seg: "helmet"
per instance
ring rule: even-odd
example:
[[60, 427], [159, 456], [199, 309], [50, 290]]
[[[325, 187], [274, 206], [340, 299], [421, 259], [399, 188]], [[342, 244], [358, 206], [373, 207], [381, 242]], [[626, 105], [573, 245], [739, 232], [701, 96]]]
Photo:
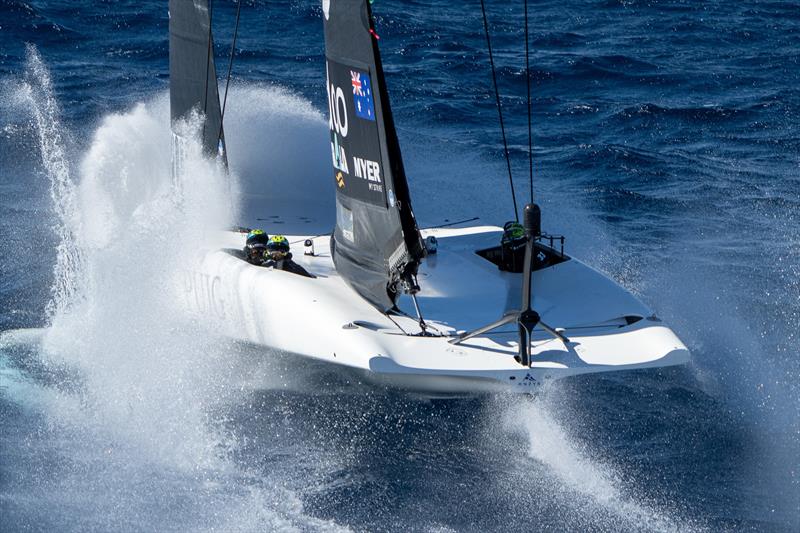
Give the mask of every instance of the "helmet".
[[286, 237], [279, 235], [274, 235], [268, 240], [267, 247], [267, 253], [274, 259], [281, 259], [288, 255], [290, 250], [290, 245]]
[[248, 261], [252, 263], [258, 264], [263, 260], [269, 238], [267, 234], [262, 230], [258, 229], [254, 229], [249, 232], [247, 236], [244, 251], [247, 256]]
[[504, 232], [502, 238], [502, 242], [510, 242], [519, 240], [525, 238], [525, 231], [523, 226], [519, 222], [509, 221], [504, 226]]
[[263, 230], [259, 229], [252, 229], [247, 235], [246, 242], [246, 246], [249, 248], [256, 244], [260, 244], [265, 247], [269, 240], [269, 236]]

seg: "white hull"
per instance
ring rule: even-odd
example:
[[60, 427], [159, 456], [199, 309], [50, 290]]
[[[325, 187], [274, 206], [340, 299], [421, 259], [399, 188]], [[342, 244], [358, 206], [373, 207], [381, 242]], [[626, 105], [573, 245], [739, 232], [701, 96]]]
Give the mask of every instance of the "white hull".
[[[349, 367], [367, 379], [428, 394], [466, 394], [497, 391], [528, 392], [544, 381], [580, 374], [675, 365], [687, 362], [690, 354], [682, 342], [635, 297], [595, 270], [574, 259], [534, 272], [534, 306], [546, 324], [562, 329], [571, 342], [565, 344], [542, 330], [534, 331], [531, 368], [525, 368], [516, 361], [518, 333], [513, 325], [454, 346], [449, 342], [457, 332], [471, 330], [499, 319], [505, 311], [518, 309], [522, 275], [503, 272], [474, 251], [499, 243], [500, 228], [486, 227], [423, 230], [423, 236], [437, 235], [440, 251], [423, 262], [419, 275], [421, 290], [418, 297], [426, 322], [444, 336], [431, 337], [415, 336], [420, 330], [415, 318], [383, 315], [358, 296], [338, 275], [330, 258], [328, 236], [314, 238], [315, 256], [302, 255], [304, 236], [286, 236], [294, 243], [295, 260], [317, 276], [316, 280], [252, 265], [220, 249], [206, 252], [184, 279], [186, 306], [203, 322], [233, 338], [267, 348], [264, 352], [279, 350]], [[215, 247], [239, 249], [244, 245], [244, 234], [224, 232]], [[399, 308], [414, 316], [411, 300], [402, 296]]]

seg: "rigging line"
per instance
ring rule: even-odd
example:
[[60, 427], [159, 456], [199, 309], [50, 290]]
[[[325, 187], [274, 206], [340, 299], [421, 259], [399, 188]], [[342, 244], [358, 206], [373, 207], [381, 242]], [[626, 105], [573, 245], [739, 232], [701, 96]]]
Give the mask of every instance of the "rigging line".
[[[411, 320], [417, 321], [417, 319], [409, 314], [404, 312], [398, 308], [394, 308], [383, 314], [389, 319], [402, 331], [404, 335], [411, 337], [425, 336], [427, 335], [411, 333], [402, 328], [397, 321], [395, 321], [389, 313], [395, 313], [399, 316], [407, 318]], [[443, 333], [437, 328], [426, 323], [426, 327], [429, 329], [432, 329], [438, 333], [435, 335], [429, 334], [426, 336], [435, 337], [445, 337], [450, 336]]]
[[531, 102], [531, 82], [529, 56], [529, 35], [528, 12], [528, 0], [524, 0], [525, 47], [526, 76], [527, 94], [527, 109], [528, 127], [529, 163], [530, 202], [534, 204], [533, 177], [532, 146], [532, 131]]
[[[417, 318], [412, 316], [398, 308], [396, 308], [390, 311], [393, 312], [400, 316], [401, 316], [417, 321]], [[448, 336], [443, 333], [436, 327], [426, 323], [426, 328], [435, 330], [439, 335], [437, 336], [443, 336], [441, 337]]]
[[[204, 97], [203, 114], [206, 115], [207, 113], [208, 98], [209, 80], [208, 80], [210, 72], [209, 66], [212, 55], [212, 0], [208, 0], [208, 18], [209, 22], [208, 37], [207, 55], [206, 62], [205, 80], [204, 91]], [[205, 134], [205, 120], [203, 123], [203, 138]]]
[[489, 29], [484, 0], [480, 0], [486, 38], [490, 62], [497, 108], [499, 115], [499, 119], [501, 130], [507, 167], [516, 222], [519, 222], [519, 216], [518, 212], [515, 192], [512, 175], [509, 152], [506, 137], [504, 124], [500, 97], [499, 93], [491, 44]]
[[[241, 0], [237, 0], [237, 5], [235, 26], [231, 48], [227, 73], [224, 95], [221, 113], [220, 126], [217, 142], [222, 138], [223, 130], [223, 125], [227, 99], [230, 80], [231, 79], [232, 67], [238, 33], [240, 17]], [[227, 147], [224, 148], [227, 152]]]
[[405, 331], [405, 329], [400, 326], [398, 322], [393, 319], [388, 313], [384, 313], [387, 318], [395, 324], [395, 325], [404, 335], [409, 336], [409, 333]]
[[478, 216], [470, 218], [453, 222], [444, 223], [439, 225], [431, 226], [423, 229], [432, 229], [443, 228], [452, 226], [468, 222], [479, 220]]

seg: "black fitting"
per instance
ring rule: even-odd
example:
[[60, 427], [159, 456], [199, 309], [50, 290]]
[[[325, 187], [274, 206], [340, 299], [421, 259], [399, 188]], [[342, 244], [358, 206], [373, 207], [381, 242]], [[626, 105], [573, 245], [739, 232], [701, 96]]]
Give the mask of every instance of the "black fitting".
[[539, 206], [534, 203], [528, 203], [524, 208], [523, 215], [524, 226], [526, 233], [535, 237], [541, 236], [541, 212]]

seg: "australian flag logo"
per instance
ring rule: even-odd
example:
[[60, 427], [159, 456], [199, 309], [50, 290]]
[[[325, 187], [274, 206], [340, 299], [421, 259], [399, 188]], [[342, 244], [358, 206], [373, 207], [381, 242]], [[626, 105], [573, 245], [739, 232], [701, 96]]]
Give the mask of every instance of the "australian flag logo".
[[351, 81], [353, 92], [354, 104], [356, 115], [363, 119], [375, 121], [375, 116], [372, 91], [369, 77], [367, 73], [351, 70]]

